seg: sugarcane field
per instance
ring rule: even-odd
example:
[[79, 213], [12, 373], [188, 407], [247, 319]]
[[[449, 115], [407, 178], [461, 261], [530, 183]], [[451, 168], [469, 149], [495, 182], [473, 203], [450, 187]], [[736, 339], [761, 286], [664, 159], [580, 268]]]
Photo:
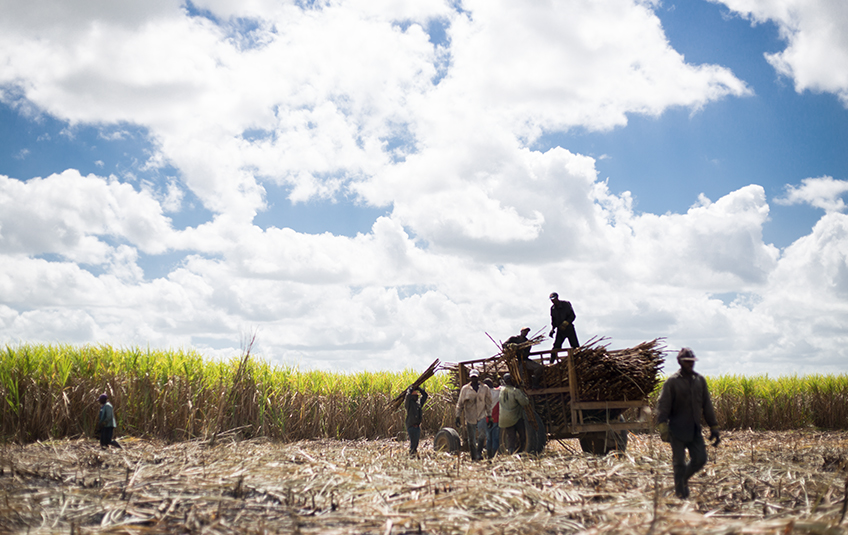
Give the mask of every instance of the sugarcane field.
[[[712, 397], [697, 436], [686, 444], [691, 466], [705, 449], [703, 462], [684, 477], [675, 461], [663, 413], [673, 376], [660, 376], [661, 366], [675, 357], [659, 338], [627, 349], [612, 349], [608, 339], [594, 338], [577, 347], [536, 351], [543, 336], [522, 336], [489, 357], [445, 364], [436, 359], [423, 373], [318, 375], [271, 367], [246, 351], [228, 363], [210, 363], [193, 353], [144, 354], [137, 350], [43, 346], [7, 347], [1, 378], [0, 533], [333, 533], [342, 534], [599, 533], [848, 534], [848, 379], [845, 375], [774, 378], [717, 377], [705, 379]], [[493, 420], [506, 424], [513, 410], [516, 424], [498, 429]], [[113, 426], [101, 435], [104, 410]], [[484, 404], [461, 406], [468, 395]], [[677, 356], [682, 369], [689, 358], [682, 350]], [[489, 402], [499, 390], [500, 403]], [[483, 411], [468, 417], [474, 406]]]
[[848, 535], [848, 0], [0, 0], [0, 535]]
[[503, 455], [482, 463], [471, 463], [466, 456], [434, 451], [425, 441], [417, 458], [410, 458], [402, 441], [388, 439], [351, 441], [324, 439], [283, 443], [264, 438], [242, 440], [223, 436], [214, 444], [198, 440], [170, 444], [155, 440], [125, 438], [123, 450], [101, 450], [93, 440], [79, 439], [4, 446], [0, 488], [0, 531], [8, 533], [335, 533], [339, 534], [590, 533], [646, 534], [650, 533], [845, 534], [845, 490], [848, 471], [848, 433], [805, 431], [730, 431], [719, 447], [710, 449], [708, 466], [692, 480], [692, 499], [676, 500], [669, 485], [670, 454], [657, 437], [647, 434], [631, 435], [626, 453], [602, 457], [582, 452], [575, 438], [557, 442], [538, 454]]

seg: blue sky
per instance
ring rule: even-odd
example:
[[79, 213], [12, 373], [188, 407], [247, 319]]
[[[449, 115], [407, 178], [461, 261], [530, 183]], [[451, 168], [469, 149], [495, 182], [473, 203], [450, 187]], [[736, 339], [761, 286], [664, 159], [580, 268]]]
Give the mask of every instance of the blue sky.
[[634, 2], [622, 0], [515, 7], [500, 2], [318, 3], [161, 2], [130, 8], [41, 1], [8, 7], [0, 51], [0, 213], [0, 340], [194, 347], [214, 357], [236, 353], [245, 332], [257, 332], [259, 352], [273, 362], [332, 369], [423, 368], [436, 357], [450, 361], [487, 355], [492, 349], [486, 333], [503, 340], [526, 324], [536, 331], [549, 322], [547, 294], [557, 289], [575, 304], [580, 338], [607, 337], [615, 347], [663, 336], [671, 350], [692, 345], [708, 373], [847, 371], [848, 257], [844, 200], [848, 185], [848, 83], [838, 75], [848, 69], [848, 9], [831, 2]]

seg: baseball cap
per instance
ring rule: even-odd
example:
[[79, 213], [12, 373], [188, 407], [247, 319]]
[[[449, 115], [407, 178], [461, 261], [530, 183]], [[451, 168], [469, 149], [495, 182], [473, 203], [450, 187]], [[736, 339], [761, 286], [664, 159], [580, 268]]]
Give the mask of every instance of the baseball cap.
[[106, 401], [108, 398], [107, 394], [103, 393], [97, 398], [99, 402]]
[[695, 356], [694, 352], [688, 347], [683, 347], [679, 352], [677, 356], [677, 360], [685, 360], [696, 361], [698, 360]]
[[469, 377], [479, 377], [479, 373], [476, 369], [472, 369], [469, 373]]
[[549, 295], [549, 299], [552, 299], [556, 297], [558, 298], [558, 294], [557, 292], [553, 292]]

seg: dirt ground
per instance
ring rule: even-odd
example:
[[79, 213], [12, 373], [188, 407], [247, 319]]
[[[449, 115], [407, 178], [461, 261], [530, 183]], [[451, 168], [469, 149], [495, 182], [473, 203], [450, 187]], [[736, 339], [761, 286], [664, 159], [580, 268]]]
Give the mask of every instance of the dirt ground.
[[102, 451], [94, 440], [68, 440], [26, 445], [0, 444], [0, 533], [373, 533], [377, 534], [452, 533], [595, 533], [848, 534], [845, 494], [848, 487], [848, 432], [726, 432], [718, 449], [709, 448], [710, 462], [691, 482], [692, 497], [684, 502], [673, 497], [669, 448], [655, 437], [631, 434], [626, 455], [596, 457], [580, 452], [576, 441], [552, 442], [540, 457], [523, 455], [472, 463], [467, 456], [433, 452], [431, 436], [423, 438], [419, 459], [408, 458], [405, 443], [393, 441], [306, 441], [286, 444], [260, 440], [239, 441], [221, 439], [214, 445], [199, 441], [170, 444], [134, 439], [120, 439], [125, 449]]

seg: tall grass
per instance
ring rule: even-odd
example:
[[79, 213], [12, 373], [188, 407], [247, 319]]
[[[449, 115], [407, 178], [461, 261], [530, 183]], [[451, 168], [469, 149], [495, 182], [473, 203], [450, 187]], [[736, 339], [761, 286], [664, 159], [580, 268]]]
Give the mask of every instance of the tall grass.
[[[353, 439], [404, 436], [404, 411], [388, 410], [389, 401], [420, 375], [417, 371], [340, 373], [299, 370], [293, 367], [275, 366], [250, 356], [249, 350], [227, 361], [210, 360], [191, 350], [114, 349], [110, 346], [26, 345], [8, 346], [0, 353], [0, 439], [28, 442], [50, 438], [92, 434], [99, 406], [95, 399], [102, 391], [109, 394], [116, 411], [120, 434], [182, 440], [203, 437], [213, 439], [222, 433], [233, 432], [245, 436], [266, 436], [286, 440], [321, 438]], [[721, 428], [779, 430], [809, 427], [848, 430], [848, 374], [776, 377], [727, 375], [707, 378]], [[453, 421], [454, 395], [446, 373], [438, 373], [425, 384], [432, 398], [424, 412], [423, 431], [430, 434]]]
[[[414, 371], [346, 374], [320, 371], [300, 371], [294, 367], [274, 366], [250, 356], [249, 352], [228, 361], [209, 360], [192, 350], [115, 349], [110, 346], [29, 345], [5, 346], [0, 364], [0, 437], [26, 442], [56, 437], [92, 434], [100, 405], [94, 400], [102, 391], [109, 394], [119, 421], [119, 433], [176, 440], [216, 436], [221, 433], [236, 432], [244, 436], [266, 436], [289, 440], [325, 437], [351, 439], [396, 436], [405, 432], [403, 411], [388, 411], [388, 402], [419, 375]], [[452, 419], [446, 375], [437, 373], [426, 385], [434, 401], [425, 412], [424, 429], [434, 431]]]
[[726, 428], [748, 428], [768, 430], [782, 430], [809, 427], [828, 429], [848, 429], [848, 374], [830, 375], [815, 374], [804, 376], [782, 376], [774, 378], [767, 375], [749, 377], [734, 375], [724, 375], [707, 379], [720, 425]]

